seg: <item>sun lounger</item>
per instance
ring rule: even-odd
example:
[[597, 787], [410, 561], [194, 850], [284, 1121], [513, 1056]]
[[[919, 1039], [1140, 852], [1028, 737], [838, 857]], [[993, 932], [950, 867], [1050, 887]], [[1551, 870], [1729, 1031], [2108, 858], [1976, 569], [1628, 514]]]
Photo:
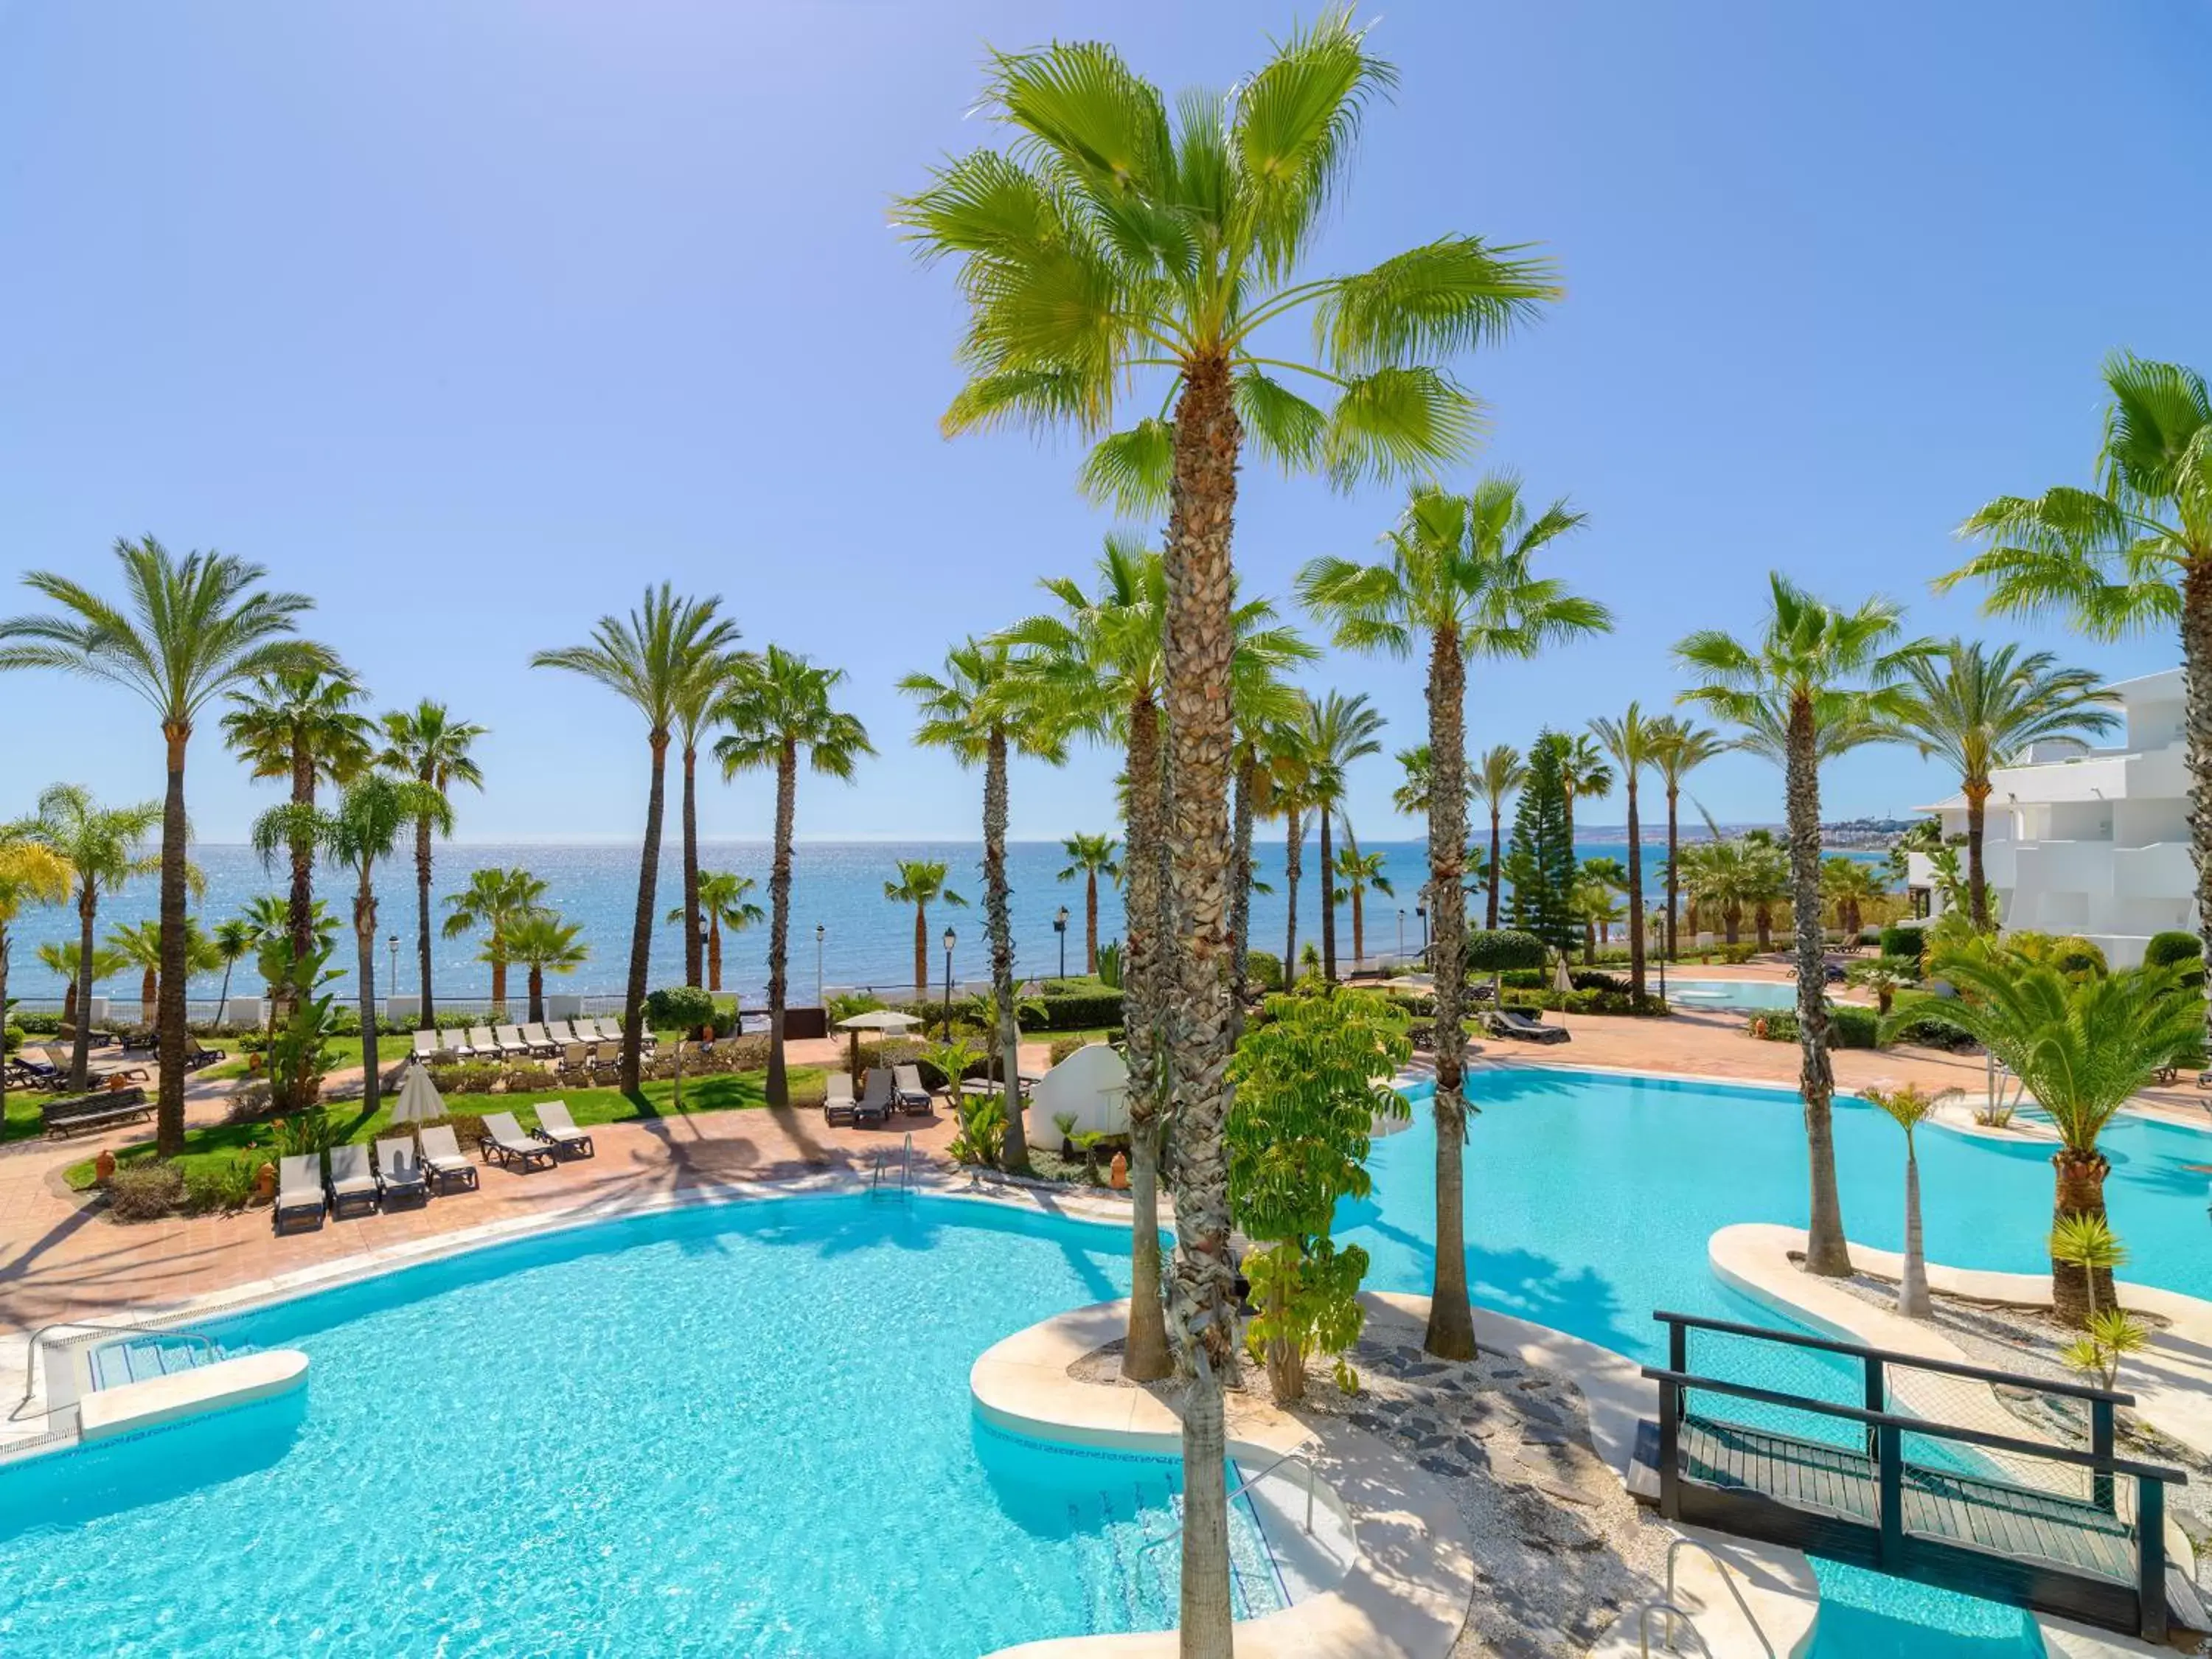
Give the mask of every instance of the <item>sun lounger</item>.
[[467, 1032], [467, 1042], [471, 1057], [482, 1060], [495, 1060], [501, 1057], [501, 1051], [495, 1038], [489, 1027], [470, 1027]]
[[326, 1206], [327, 1199], [319, 1153], [283, 1157], [280, 1162], [279, 1187], [272, 1220], [276, 1231], [283, 1232], [289, 1217], [313, 1216], [319, 1224]]
[[509, 1168], [519, 1163], [526, 1170], [541, 1161], [550, 1167], [555, 1161], [552, 1147], [546, 1142], [526, 1133], [511, 1111], [489, 1114], [484, 1118], [484, 1133], [480, 1139], [480, 1152], [487, 1161], [495, 1157]]
[[831, 1125], [849, 1125], [854, 1122], [855, 1104], [851, 1078], [847, 1073], [834, 1073], [826, 1078], [823, 1106], [826, 1121]]
[[378, 1179], [371, 1165], [369, 1147], [356, 1142], [330, 1146], [327, 1155], [329, 1171], [327, 1183], [331, 1213], [334, 1218], [344, 1218], [349, 1206], [372, 1212], [377, 1206], [380, 1192]]
[[478, 1185], [478, 1170], [461, 1153], [453, 1130], [448, 1123], [422, 1127], [419, 1132], [422, 1161], [432, 1182], [442, 1187], [447, 1182], [461, 1181], [472, 1188]]
[[1562, 1026], [1547, 1025], [1519, 1009], [1497, 1009], [1486, 1014], [1487, 1028], [1496, 1036], [1543, 1043], [1565, 1042], [1571, 1040], [1571, 1034]]
[[923, 1085], [917, 1065], [902, 1063], [893, 1067], [894, 1100], [899, 1109], [905, 1112], [927, 1114], [932, 1110], [930, 1091]]
[[876, 1066], [866, 1073], [861, 1097], [854, 1103], [854, 1112], [855, 1123], [872, 1121], [879, 1124], [887, 1121], [892, 1107], [891, 1073], [884, 1068]]
[[570, 1110], [562, 1100], [541, 1103], [536, 1109], [539, 1137], [559, 1150], [578, 1152], [586, 1156], [594, 1155], [591, 1135], [575, 1125]]
[[47, 1089], [60, 1089], [64, 1085], [66, 1072], [49, 1062], [32, 1060], [26, 1054], [9, 1058], [7, 1064], [10, 1082], [23, 1086]]
[[384, 1200], [388, 1204], [394, 1197], [427, 1197], [428, 1189], [424, 1164], [412, 1139], [405, 1135], [378, 1140], [375, 1149], [375, 1159]]
[[560, 1068], [565, 1074], [588, 1075], [592, 1066], [591, 1050], [586, 1044], [575, 1042], [566, 1042], [561, 1052]]
[[529, 1056], [532, 1051], [532, 1045], [529, 1043], [518, 1026], [508, 1024], [495, 1028], [495, 1038], [504, 1058], [510, 1060]]
[[531, 1024], [521, 1027], [522, 1041], [533, 1056], [547, 1057], [557, 1056], [561, 1046], [550, 1036], [546, 1026], [540, 1024]]
[[426, 1064], [432, 1060], [440, 1051], [440, 1034], [432, 1030], [417, 1030], [413, 1035], [412, 1040], [414, 1058]]

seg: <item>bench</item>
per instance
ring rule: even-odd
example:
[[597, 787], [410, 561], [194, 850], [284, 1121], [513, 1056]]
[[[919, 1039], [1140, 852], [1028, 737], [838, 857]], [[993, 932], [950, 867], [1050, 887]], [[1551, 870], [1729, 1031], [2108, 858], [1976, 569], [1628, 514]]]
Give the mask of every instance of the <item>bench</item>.
[[148, 1099], [143, 1087], [134, 1086], [118, 1091], [103, 1091], [48, 1101], [40, 1108], [45, 1134], [52, 1137], [138, 1120], [153, 1115], [155, 1104]]

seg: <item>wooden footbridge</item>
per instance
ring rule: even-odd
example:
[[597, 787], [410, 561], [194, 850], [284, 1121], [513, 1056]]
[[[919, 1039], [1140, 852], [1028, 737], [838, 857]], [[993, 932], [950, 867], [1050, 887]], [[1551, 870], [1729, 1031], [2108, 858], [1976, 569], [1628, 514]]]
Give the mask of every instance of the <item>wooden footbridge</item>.
[[[2172, 1626], [2203, 1630], [2209, 1622], [2187, 1575], [2167, 1561], [2165, 1487], [2186, 1484], [2183, 1472], [2114, 1455], [2114, 1409], [2133, 1397], [2094, 1388], [1939, 1361], [1832, 1340], [1662, 1311], [1654, 1317], [1668, 1327], [1668, 1365], [1644, 1370], [1661, 1388], [1659, 1421], [1642, 1425], [1632, 1484], [1663, 1516], [2160, 1641]], [[1693, 1372], [1688, 1361], [1692, 1333], [1836, 1356], [1863, 1374], [1863, 1407]], [[2029, 1426], [2000, 1404], [1999, 1390], [2050, 1400], [2045, 1422], [2086, 1424], [2085, 1444], [2062, 1443], [2002, 1431]], [[1830, 1439], [1788, 1431], [1803, 1423], [1794, 1413], [1825, 1420]], [[1948, 1423], [1929, 1416], [1930, 1407], [1978, 1421]]]

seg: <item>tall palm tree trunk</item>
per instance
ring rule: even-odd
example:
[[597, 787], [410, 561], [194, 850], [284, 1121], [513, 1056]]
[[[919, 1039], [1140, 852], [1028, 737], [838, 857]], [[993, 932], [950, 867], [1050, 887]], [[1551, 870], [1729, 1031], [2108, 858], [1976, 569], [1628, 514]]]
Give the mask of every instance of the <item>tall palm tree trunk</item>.
[[794, 823], [797, 757], [796, 744], [787, 738], [778, 760], [775, 827], [770, 883], [771, 905], [769, 994], [770, 1046], [764, 1094], [768, 1105], [785, 1108], [789, 1103], [785, 1045], [785, 1025], [787, 989], [787, 962], [791, 883], [792, 839]]
[[[9, 928], [4, 921], [0, 921], [0, 1026], [4, 1026], [6, 1012], [8, 1008], [7, 990], [11, 942]], [[4, 1049], [0, 1049], [0, 1123], [4, 1123], [6, 1116], [6, 1054]]]
[[[2195, 872], [2198, 933], [2205, 944], [2205, 959], [2212, 962], [2212, 786], [2204, 781], [2212, 775], [2212, 560], [2197, 558], [2188, 564], [2184, 579], [2180, 628], [2185, 686], [2185, 753], [2190, 780], [2187, 815]], [[2212, 1044], [2212, 999], [2207, 999], [2207, 1044]]]
[[527, 982], [528, 1005], [528, 1020], [533, 1024], [541, 1024], [544, 1018], [543, 1004], [544, 975], [542, 967], [534, 963], [530, 968]]
[[358, 958], [358, 999], [364, 1073], [363, 1113], [372, 1115], [379, 1109], [381, 1084], [378, 1050], [378, 1028], [374, 963], [376, 943], [377, 905], [368, 868], [363, 867], [352, 910]]
[[1085, 911], [1085, 975], [1095, 976], [1097, 971], [1098, 897], [1097, 872], [1094, 869], [1086, 872]]
[[[2084, 1155], [2069, 1148], [2054, 1155], [2051, 1161], [2056, 1173], [2053, 1222], [2066, 1216], [2107, 1217], [2104, 1183], [2111, 1168], [2108, 1159], [2094, 1150]], [[2059, 1322], [2074, 1328], [2087, 1329], [2095, 1309], [2118, 1306], [2111, 1267], [2087, 1270], [2052, 1258], [2053, 1308]]]
[[161, 970], [157, 1015], [157, 1152], [162, 1158], [174, 1158], [184, 1151], [187, 894], [187, 824], [184, 774], [190, 726], [166, 726], [167, 769], [161, 860], [160, 927]]
[[1970, 920], [1977, 932], [1987, 931], [1989, 922], [1984, 858], [1984, 837], [1987, 799], [1992, 787], [1987, 783], [1967, 782], [1964, 791], [1967, 804], [1967, 859]]
[[[432, 986], [432, 919], [431, 909], [433, 869], [432, 825], [428, 815], [417, 817], [415, 854], [417, 905], [417, 949], [419, 986], [418, 1029], [435, 1030], [435, 1012]], [[422, 780], [426, 785], [431, 781], [426, 777]]]
[[1006, 843], [1008, 826], [1007, 740], [1003, 728], [992, 727], [986, 754], [984, 801], [984, 869], [987, 910], [986, 925], [990, 944], [996, 1032], [1006, 1106], [1000, 1163], [1007, 1172], [1026, 1173], [1030, 1168], [1024, 1105], [1019, 1095], [1018, 1030], [1015, 1002], [1014, 951], [1011, 925]]
[[488, 953], [491, 974], [491, 1001], [495, 1013], [503, 1013], [506, 1005], [507, 963], [502, 937], [498, 930], [495, 928], [488, 942]]
[[721, 990], [722, 969], [722, 940], [719, 915], [710, 915], [708, 920], [707, 952], [708, 988], [710, 992], [718, 993]]
[[627, 983], [619, 1087], [627, 1094], [640, 1088], [642, 1040], [659, 860], [665, 815], [665, 760], [668, 739], [664, 732], [650, 734], [651, 758], [647, 810]]
[[82, 989], [75, 1000], [76, 1013], [70, 1083], [71, 1091], [81, 1092], [88, 1087], [90, 1002], [97, 898], [97, 886], [89, 877], [81, 877], [78, 908], [80, 925], [79, 965], [74, 989]]
[[1498, 927], [1502, 877], [1501, 810], [1494, 801], [1490, 809], [1490, 844], [1486, 901], [1486, 928], [1493, 932]]
[[1127, 872], [1123, 984], [1131, 1133], [1132, 1291], [1121, 1373], [1133, 1381], [1155, 1381], [1169, 1376], [1173, 1368], [1167, 1341], [1163, 1292], [1158, 1202], [1160, 1131], [1172, 1076], [1161, 1028], [1164, 1003], [1161, 968], [1164, 958], [1163, 773], [1158, 708], [1148, 698], [1133, 703], [1129, 716]]
[[1232, 1044], [1241, 1039], [1249, 990], [1249, 966], [1250, 903], [1254, 875], [1252, 852], [1255, 815], [1255, 792], [1257, 785], [1258, 761], [1249, 752], [1241, 757], [1235, 771], [1232, 810], [1232, 849], [1231, 906], [1231, 963]]
[[1628, 906], [1631, 997], [1639, 1003], [1646, 993], [1644, 889], [1638, 782], [1635, 771], [1631, 769], [1626, 781]]
[[928, 990], [928, 942], [925, 902], [916, 902], [913, 945], [914, 954], [915, 993], [917, 1000], [927, 1000]]
[[1353, 972], [1358, 972], [1364, 957], [1364, 886], [1355, 883], [1349, 889], [1353, 948], [1352, 956]]
[[149, 965], [142, 974], [141, 1004], [140, 1017], [142, 1024], [152, 1028], [158, 1018], [157, 1003], [159, 982], [159, 969]]
[[1664, 949], [1666, 960], [1672, 961], [1677, 957], [1677, 924], [1679, 885], [1678, 789], [1670, 782], [1666, 790], [1668, 864], [1666, 881], [1666, 906]]
[[1324, 982], [1334, 984], [1336, 979], [1336, 943], [1334, 884], [1330, 811], [1325, 805], [1319, 811], [1319, 860], [1322, 890], [1321, 941]]
[[703, 984], [703, 935], [699, 891], [699, 862], [696, 797], [696, 747], [689, 744], [683, 751], [682, 819], [684, 869], [683, 872], [686, 985], [696, 988]]
[[[313, 947], [313, 886], [314, 839], [311, 830], [298, 826], [290, 836], [290, 882], [288, 900], [288, 927], [295, 960], [301, 958]], [[290, 785], [292, 803], [303, 810], [299, 817], [304, 826], [307, 809], [313, 809], [317, 789], [313, 750], [295, 733], [292, 750]]]
[[1231, 543], [1239, 434], [1227, 362], [1218, 359], [1191, 364], [1176, 408], [1172, 506], [1164, 554], [1167, 592], [1165, 647], [1171, 810], [1168, 826], [1170, 908], [1175, 927], [1176, 1142], [1172, 1163], [1177, 1234], [1170, 1310], [1186, 1378], [1182, 1410], [1184, 1512], [1178, 1627], [1184, 1659], [1228, 1659], [1232, 1649], [1223, 1389], [1236, 1364], [1235, 1298], [1224, 1128], [1233, 1091], [1229, 1081], [1228, 763], [1233, 739], [1227, 697], [1233, 651]]
[[1820, 890], [1820, 839], [1816, 726], [1810, 698], [1802, 694], [1792, 698], [1787, 739], [1786, 796], [1796, 953], [1797, 1012], [1801, 1046], [1801, 1089], [1808, 1139], [1810, 1194], [1806, 1270], [1821, 1276], [1846, 1277], [1852, 1272], [1841, 1213], [1832, 1124], [1832, 1072], [1829, 1049]]
[[1434, 631], [1427, 687], [1432, 766], [1428, 848], [1433, 945], [1429, 963], [1434, 989], [1437, 1246], [1431, 1312], [1424, 1347], [1439, 1358], [1463, 1361], [1476, 1354], [1466, 1265], [1464, 1173], [1465, 1124], [1464, 1060], [1465, 896], [1462, 881], [1466, 822], [1464, 699], [1465, 672], [1458, 629], [1448, 626]]
[[1296, 952], [1297, 925], [1297, 897], [1303, 863], [1303, 813], [1295, 805], [1286, 809], [1285, 884], [1287, 914], [1285, 953], [1282, 963], [1285, 987], [1296, 983], [1297, 974]]

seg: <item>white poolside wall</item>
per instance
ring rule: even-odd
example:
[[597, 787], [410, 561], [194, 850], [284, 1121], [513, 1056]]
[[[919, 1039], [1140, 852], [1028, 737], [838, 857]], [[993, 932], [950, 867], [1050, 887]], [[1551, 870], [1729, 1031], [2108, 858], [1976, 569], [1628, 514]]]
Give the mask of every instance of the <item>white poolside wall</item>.
[[[2124, 725], [2124, 741], [2116, 747], [2092, 749], [2071, 741], [2037, 745], [2020, 763], [1994, 770], [1984, 829], [1984, 869], [2005, 928], [2081, 935], [2097, 944], [2114, 968], [2137, 965], [2150, 936], [2165, 930], [2196, 931], [2195, 874], [2188, 842], [2183, 674], [2178, 669], [2112, 684]], [[1966, 830], [1966, 807], [1961, 794], [1924, 809], [1940, 814], [1946, 838]], [[1932, 885], [1933, 868], [1924, 854], [1908, 860], [1908, 881], [1917, 887]]]

